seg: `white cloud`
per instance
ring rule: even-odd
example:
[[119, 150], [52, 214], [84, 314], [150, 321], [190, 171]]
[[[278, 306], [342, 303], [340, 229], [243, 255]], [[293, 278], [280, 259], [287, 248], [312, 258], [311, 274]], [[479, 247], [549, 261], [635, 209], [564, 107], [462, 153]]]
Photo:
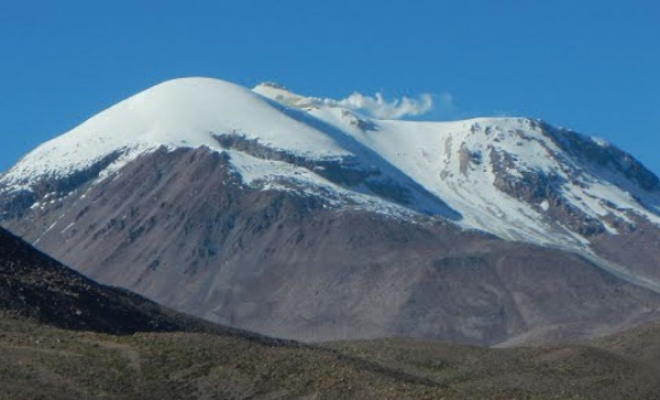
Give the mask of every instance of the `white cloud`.
[[[348, 97], [340, 100], [325, 98], [309, 98], [305, 99], [309, 106], [320, 106], [341, 107], [356, 111], [378, 119], [398, 119], [410, 116], [417, 116], [422, 115], [430, 111], [434, 105], [434, 97], [428, 94], [423, 94], [415, 98], [403, 97], [390, 100], [385, 99], [382, 93], [377, 93], [373, 96], [366, 95], [356, 92]], [[450, 94], [443, 94], [440, 99], [443, 106], [448, 106], [452, 104], [453, 100]]]

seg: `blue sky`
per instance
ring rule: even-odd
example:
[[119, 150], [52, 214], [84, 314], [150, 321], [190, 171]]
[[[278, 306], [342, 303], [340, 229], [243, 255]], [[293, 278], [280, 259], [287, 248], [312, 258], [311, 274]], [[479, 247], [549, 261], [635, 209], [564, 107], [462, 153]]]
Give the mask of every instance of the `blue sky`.
[[[265, 81], [277, 81], [298, 92], [319, 97], [342, 98], [356, 91], [368, 94], [379, 92], [390, 98], [430, 93], [436, 97], [436, 108], [422, 118], [447, 119], [499, 115], [531, 116], [607, 139], [640, 159], [655, 172], [660, 173], [660, 132], [656, 124], [660, 116], [660, 1], [571, 0], [463, 1], [420, 0], [338, 1], [249, 0], [233, 1], [171, 1], [9, 0], [0, 2], [0, 169], [4, 170], [39, 143], [63, 133], [99, 111], [136, 92], [167, 79], [193, 75], [213, 76], [249, 86]], [[451, 95], [452, 103], [437, 101]]]

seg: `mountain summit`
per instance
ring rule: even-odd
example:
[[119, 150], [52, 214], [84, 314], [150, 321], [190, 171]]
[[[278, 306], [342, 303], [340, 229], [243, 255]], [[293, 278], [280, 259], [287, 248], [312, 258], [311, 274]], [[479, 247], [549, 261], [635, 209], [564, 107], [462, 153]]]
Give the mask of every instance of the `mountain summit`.
[[[36, 148], [0, 178], [0, 214], [5, 225], [41, 248], [100, 281], [129, 288], [168, 305], [216, 321], [266, 333], [309, 340], [407, 334], [490, 344], [557, 326], [576, 324], [585, 313], [592, 313], [586, 332], [617, 328], [616, 314], [629, 315], [626, 324], [655, 311], [654, 298], [660, 291], [660, 184], [658, 178], [630, 155], [605, 142], [528, 118], [481, 118], [447, 123], [372, 119], [338, 105], [299, 95], [273, 84], [261, 84], [252, 90], [212, 78], [185, 78], [162, 83], [103, 111], [73, 130]], [[565, 302], [566, 316], [543, 307], [541, 292]], [[577, 281], [589, 287], [578, 294]], [[448, 290], [457, 282], [465, 288]]]

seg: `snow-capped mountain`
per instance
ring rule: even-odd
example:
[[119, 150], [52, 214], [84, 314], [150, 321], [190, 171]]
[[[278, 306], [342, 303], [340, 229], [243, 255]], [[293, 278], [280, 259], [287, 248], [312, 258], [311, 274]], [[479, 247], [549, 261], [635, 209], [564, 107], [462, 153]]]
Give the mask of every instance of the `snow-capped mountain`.
[[[229, 262], [219, 243], [247, 232], [233, 232], [234, 224], [255, 208], [246, 207], [246, 192], [255, 204], [281, 195], [309, 211], [290, 210], [300, 218], [314, 218], [318, 215], [366, 215], [377, 222], [370, 229], [380, 229], [389, 224], [404, 224], [408, 230], [441, 228], [470, 238], [494, 236], [508, 249], [518, 243], [577, 254], [606, 273], [654, 292], [660, 292], [660, 186], [659, 179], [631, 156], [607, 143], [528, 118], [486, 118], [449, 122], [429, 122], [370, 119], [334, 104], [296, 94], [278, 85], [262, 84], [251, 90], [217, 79], [186, 78], [166, 82], [132, 97], [91, 118], [73, 130], [35, 149], [0, 178], [0, 211], [7, 226], [80, 269], [116, 284], [123, 284], [171, 305], [181, 301], [148, 283], [144, 270], [129, 280], [119, 272], [108, 272], [121, 252], [160, 223], [159, 209], [173, 205], [187, 217], [201, 210], [184, 208], [200, 202], [212, 208], [213, 190], [232, 191], [216, 220], [228, 224], [221, 237], [198, 236], [199, 230], [214, 231], [218, 226], [195, 227], [179, 214], [169, 233], [187, 234], [206, 242], [204, 254], [219, 265]], [[103, 258], [95, 258], [98, 250], [89, 238], [101, 238], [109, 229], [125, 229], [121, 245], [105, 250]], [[162, 263], [164, 249], [143, 244], [133, 260], [156, 271]], [[197, 282], [205, 291], [205, 302], [227, 283], [216, 276], [214, 284]], [[197, 180], [219, 164], [222, 168], [208, 185]], [[190, 256], [182, 270], [198, 269], [199, 257]], [[172, 187], [186, 187], [191, 192], [174, 196]], [[200, 158], [209, 164], [195, 175], [188, 171], [200, 167]], [[100, 209], [104, 211], [88, 222], [84, 218]], [[615, 252], [612, 247], [624, 242], [630, 245]], [[262, 255], [279, 251], [266, 245]], [[144, 196], [152, 197], [153, 207], [149, 210]], [[273, 223], [266, 214], [265, 230]], [[238, 213], [228, 221], [225, 212]], [[290, 257], [300, 250], [291, 245]], [[114, 207], [104, 208], [106, 202], [115, 202]], [[127, 222], [139, 212], [146, 214]], [[101, 229], [110, 220], [115, 225]], [[152, 171], [147, 177], [140, 168]], [[225, 315], [220, 322], [232, 322]]]

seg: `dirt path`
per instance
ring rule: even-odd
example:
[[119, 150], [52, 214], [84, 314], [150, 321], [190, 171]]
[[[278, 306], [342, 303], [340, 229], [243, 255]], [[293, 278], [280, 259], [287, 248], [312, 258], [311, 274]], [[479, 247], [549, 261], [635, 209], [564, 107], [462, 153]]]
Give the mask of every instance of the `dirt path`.
[[145, 381], [142, 366], [142, 360], [138, 351], [131, 346], [115, 342], [104, 341], [93, 342], [106, 349], [115, 351], [128, 361], [128, 365], [135, 373], [131, 376], [134, 378], [135, 386], [135, 393], [137, 394], [142, 393], [145, 387]]
[[141, 358], [138, 352], [130, 346], [114, 342], [108, 342], [102, 341], [100, 342], [95, 342], [99, 345], [104, 348], [117, 351], [125, 358], [129, 361], [129, 366], [142, 378], [142, 363]]

